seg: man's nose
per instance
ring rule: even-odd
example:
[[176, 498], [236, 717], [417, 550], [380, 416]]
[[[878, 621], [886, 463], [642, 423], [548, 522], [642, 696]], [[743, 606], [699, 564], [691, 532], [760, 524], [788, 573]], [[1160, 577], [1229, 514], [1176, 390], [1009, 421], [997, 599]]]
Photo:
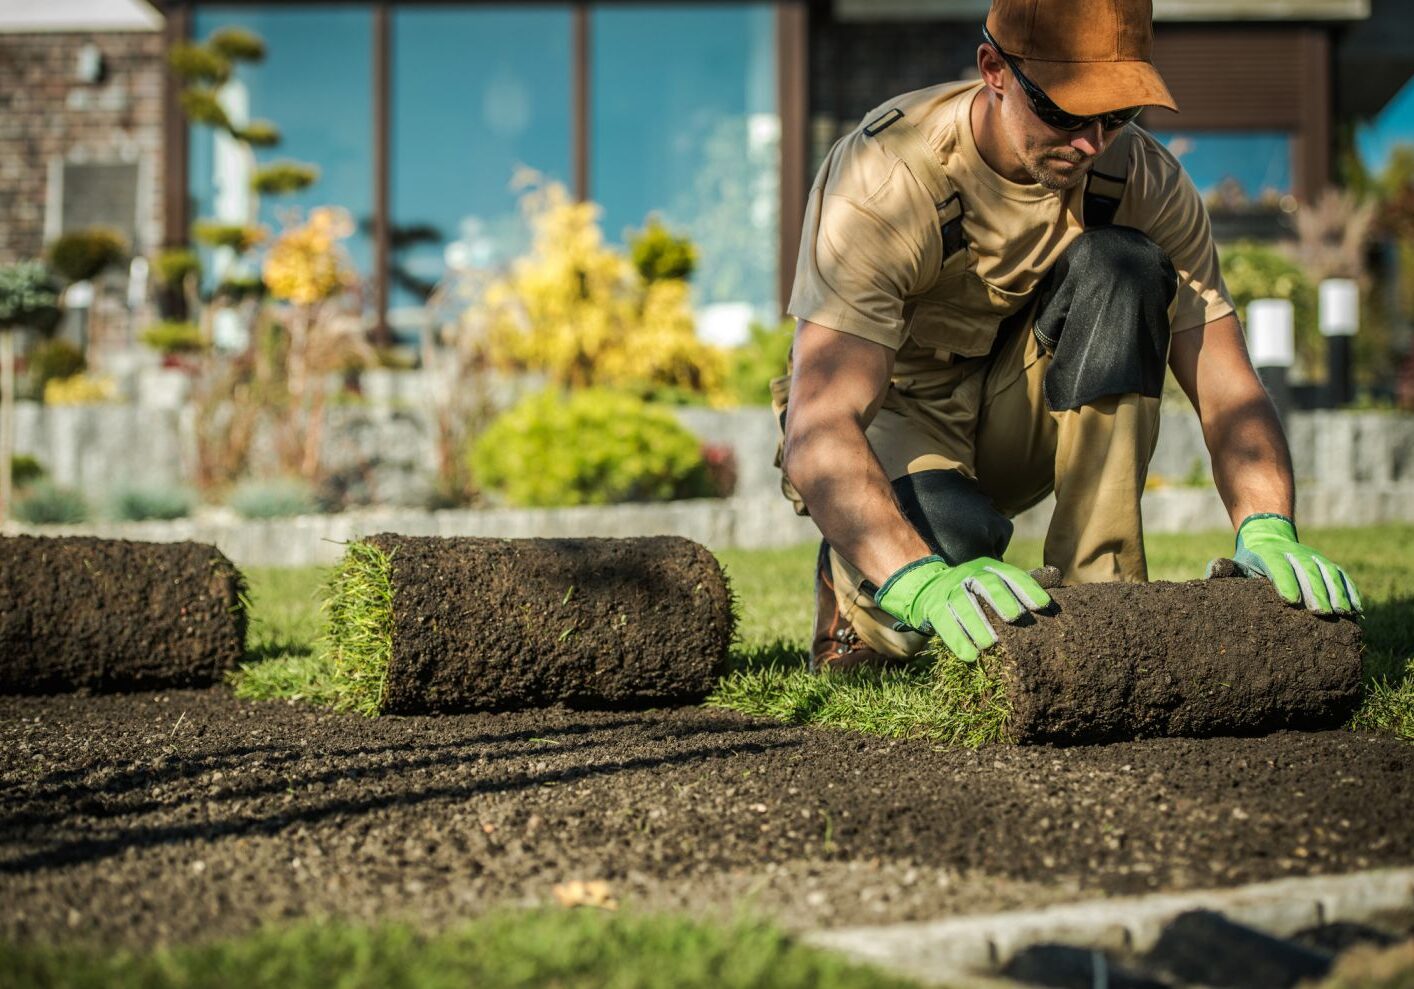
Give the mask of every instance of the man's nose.
[[1070, 142], [1070, 146], [1089, 157], [1096, 157], [1103, 151], [1105, 144], [1103, 127], [1100, 121], [1094, 121], [1087, 127], [1077, 132]]

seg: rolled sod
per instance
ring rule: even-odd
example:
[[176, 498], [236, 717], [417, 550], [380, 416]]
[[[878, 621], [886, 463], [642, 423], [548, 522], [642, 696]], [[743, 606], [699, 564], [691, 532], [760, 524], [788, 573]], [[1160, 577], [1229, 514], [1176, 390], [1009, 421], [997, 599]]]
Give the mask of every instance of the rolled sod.
[[341, 705], [370, 714], [528, 708], [554, 703], [615, 707], [696, 700], [710, 691], [724, 663], [735, 625], [730, 594], [717, 560], [702, 545], [680, 537], [550, 539], [439, 538], [382, 534], [351, 544], [330, 581], [326, 646]]
[[1356, 621], [1319, 616], [1284, 603], [1263, 579], [1216, 579], [1181, 583], [1109, 583], [1053, 588], [1053, 607], [1016, 626], [994, 620], [1000, 642], [973, 672], [972, 702], [994, 709], [1000, 740], [1021, 743], [1079, 743], [1166, 736], [1251, 735], [1283, 729], [1339, 728], [1354, 713], [1361, 696], [1362, 636]]
[[79, 537], [20, 536], [0, 537], [0, 693], [54, 693], [74, 690], [115, 691], [209, 685], [235, 666], [244, 654], [246, 625], [245, 578], [215, 546], [191, 542], [159, 543]]

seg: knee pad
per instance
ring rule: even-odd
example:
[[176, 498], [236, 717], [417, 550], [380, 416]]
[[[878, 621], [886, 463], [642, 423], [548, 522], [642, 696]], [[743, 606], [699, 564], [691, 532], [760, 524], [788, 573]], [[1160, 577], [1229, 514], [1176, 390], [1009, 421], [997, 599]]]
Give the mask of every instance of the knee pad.
[[1046, 404], [1053, 411], [1071, 410], [1108, 395], [1137, 394], [1156, 398], [1162, 393], [1170, 336], [1168, 308], [1177, 290], [1177, 273], [1164, 251], [1140, 231], [1127, 227], [1113, 226], [1084, 231], [1062, 254], [1041, 285], [1033, 330], [1040, 344], [1054, 355], [1044, 381]]
[[1008, 546], [1014, 528], [1012, 522], [996, 511], [990, 499], [980, 491], [976, 482], [955, 470], [930, 470], [908, 475], [893, 482], [892, 486], [903, 514], [934, 552], [942, 557], [952, 566], [984, 556], [1000, 559]]

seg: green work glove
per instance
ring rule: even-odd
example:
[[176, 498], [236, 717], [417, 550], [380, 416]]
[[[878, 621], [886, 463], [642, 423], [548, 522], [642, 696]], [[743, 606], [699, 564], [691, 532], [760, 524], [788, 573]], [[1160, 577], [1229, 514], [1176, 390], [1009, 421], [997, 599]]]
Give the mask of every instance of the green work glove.
[[978, 600], [983, 599], [997, 616], [1007, 622], [1016, 622], [1028, 610], [1040, 610], [1052, 603], [1048, 594], [1028, 572], [985, 556], [952, 568], [942, 557], [934, 555], [911, 563], [893, 574], [875, 595], [876, 604], [908, 627], [924, 634], [937, 634], [960, 659], [973, 663], [984, 650], [996, 642], [996, 632]]
[[[1247, 517], [1238, 528], [1233, 561], [1244, 577], [1260, 575], [1271, 581], [1282, 598], [1289, 604], [1302, 604], [1316, 614], [1361, 614], [1364, 607], [1354, 584], [1344, 570], [1327, 558], [1299, 542], [1293, 520], [1280, 514], [1259, 513]], [[1214, 576], [1217, 560], [1209, 564], [1208, 576]]]

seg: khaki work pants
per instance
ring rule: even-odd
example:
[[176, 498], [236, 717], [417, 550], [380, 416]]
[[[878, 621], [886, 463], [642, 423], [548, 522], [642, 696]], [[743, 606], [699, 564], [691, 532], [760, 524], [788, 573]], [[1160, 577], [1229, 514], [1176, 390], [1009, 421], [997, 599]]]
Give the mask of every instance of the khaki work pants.
[[[1074, 410], [1051, 412], [1043, 396], [1043, 380], [1053, 357], [1039, 345], [1029, 321], [1012, 320], [1001, 330], [1008, 335], [994, 355], [967, 362], [975, 367], [956, 368], [932, 389], [925, 381], [896, 380], [866, 436], [891, 481], [926, 470], [956, 471], [975, 481], [1000, 516], [1009, 519], [1055, 492], [1056, 506], [1045, 540], [1044, 563], [1059, 568], [1066, 584], [1147, 580], [1140, 502], [1159, 429], [1159, 399], [1133, 394], [1102, 397]], [[876, 606], [860, 572], [832, 549], [833, 580], [843, 615], [872, 649], [900, 657], [920, 652], [928, 640], [918, 633], [894, 631], [895, 619]]]

